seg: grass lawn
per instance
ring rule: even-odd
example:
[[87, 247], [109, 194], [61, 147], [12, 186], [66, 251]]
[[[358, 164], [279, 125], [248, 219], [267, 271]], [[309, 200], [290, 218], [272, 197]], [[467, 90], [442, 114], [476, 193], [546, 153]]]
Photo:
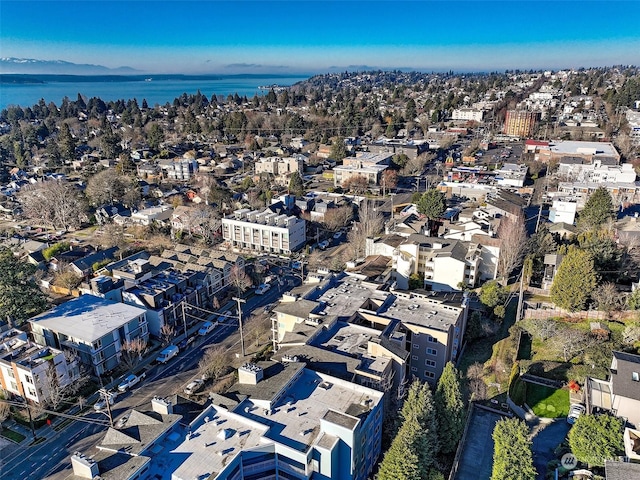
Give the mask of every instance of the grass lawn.
[[536, 415], [540, 417], [555, 418], [563, 417], [567, 415], [569, 411], [569, 390], [556, 389], [527, 382], [526, 398], [526, 402], [531, 408]]
[[12, 430], [5, 427], [0, 431], [0, 436], [1, 436], [8, 439], [18, 443], [22, 442], [26, 437], [18, 432], [16, 432]]

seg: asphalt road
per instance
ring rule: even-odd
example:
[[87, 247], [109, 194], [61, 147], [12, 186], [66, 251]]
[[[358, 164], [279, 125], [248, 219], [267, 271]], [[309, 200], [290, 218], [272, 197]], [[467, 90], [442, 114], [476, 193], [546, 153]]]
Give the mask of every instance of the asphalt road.
[[[66, 479], [72, 472], [69, 457], [76, 451], [87, 451], [102, 439], [107, 427], [101, 424], [92, 424], [79, 421], [75, 421], [42, 444], [27, 448], [19, 447], [4, 457], [0, 477], [4, 480], [37, 480], [41, 479], [58, 480]], [[218, 344], [231, 336], [238, 339], [233, 343], [232, 350], [239, 350], [239, 335], [236, 320], [232, 320], [221, 325], [207, 336], [201, 337], [167, 364], [153, 367], [149, 372], [146, 379], [130, 391], [120, 395], [112, 408], [114, 422], [131, 408], [149, 409], [149, 403], [154, 396], [165, 396], [182, 391], [184, 387], [197, 373], [199, 360], [210, 346]], [[287, 275], [282, 277], [282, 285], [278, 282], [265, 294], [260, 296], [252, 295], [243, 306], [243, 317], [247, 318], [252, 311], [261, 312], [264, 306], [277, 300], [291, 280], [296, 285], [300, 280], [292, 276]], [[106, 420], [106, 415], [92, 411], [84, 415], [84, 418]]]

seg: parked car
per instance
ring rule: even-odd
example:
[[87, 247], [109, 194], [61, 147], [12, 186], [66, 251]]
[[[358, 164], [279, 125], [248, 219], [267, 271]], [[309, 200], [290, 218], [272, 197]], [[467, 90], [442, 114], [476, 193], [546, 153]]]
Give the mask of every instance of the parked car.
[[295, 270], [300, 270], [302, 266], [301, 262], [297, 261], [295, 261], [291, 263], [291, 268]]
[[274, 308], [274, 304], [269, 304], [265, 306], [264, 305], [263, 312], [266, 313], [270, 313], [273, 308]]
[[[93, 406], [94, 410], [98, 412], [103, 410], [107, 405], [107, 401], [105, 397], [106, 396], [101, 396], [98, 400]], [[114, 405], [115, 401], [117, 397], [117, 392], [116, 392], [111, 391], [107, 393], [107, 397], [109, 401], [109, 405]]]
[[170, 345], [161, 352], [156, 359], [157, 362], [165, 364], [179, 353], [179, 347], [175, 345]]
[[177, 344], [177, 345], [180, 350], [186, 349], [190, 342], [189, 341], [191, 337], [187, 337], [183, 339]]
[[126, 424], [129, 418], [130, 414], [131, 413], [128, 413], [124, 415], [117, 421], [116, 426], [117, 429], [123, 429]]
[[586, 410], [584, 406], [580, 404], [572, 404], [570, 407], [569, 413], [567, 417], [567, 423], [572, 424], [574, 424], [580, 416], [580, 415], [584, 414]]
[[204, 380], [200, 379], [196, 379], [191, 382], [185, 387], [184, 392], [185, 394], [190, 395], [191, 395], [201, 390], [204, 385]]
[[210, 333], [214, 329], [215, 325], [215, 324], [209, 321], [205, 322], [204, 322], [198, 331], [198, 335], [204, 336]]
[[327, 240], [325, 240], [318, 243], [318, 248], [325, 250], [328, 246], [329, 248], [329, 241]]
[[342, 235], [342, 232], [336, 232], [335, 234], [334, 232], [333, 239], [337, 240], [341, 239]]
[[257, 295], [262, 295], [267, 292], [270, 288], [270, 284], [266, 283], [262, 283], [264, 284], [261, 284], [256, 288], [255, 293]]
[[124, 378], [117, 388], [121, 392], [125, 392], [137, 384], [146, 377], [146, 372], [139, 375], [131, 374]]

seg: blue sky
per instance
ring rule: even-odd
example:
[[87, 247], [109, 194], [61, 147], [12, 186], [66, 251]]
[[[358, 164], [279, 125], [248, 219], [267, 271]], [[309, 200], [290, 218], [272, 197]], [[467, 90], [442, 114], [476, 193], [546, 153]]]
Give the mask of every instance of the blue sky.
[[312, 73], [353, 66], [430, 70], [485, 71], [511, 69], [583, 67], [619, 64], [640, 64], [640, 2], [578, 0], [563, 2], [419, 0], [405, 2], [369, 1], [316, 2], [303, 0], [282, 2], [218, 1], [130, 1], [0, 0], [0, 57], [16, 57], [98, 64], [113, 68], [126, 65], [149, 73], [233, 73], [248, 72]]

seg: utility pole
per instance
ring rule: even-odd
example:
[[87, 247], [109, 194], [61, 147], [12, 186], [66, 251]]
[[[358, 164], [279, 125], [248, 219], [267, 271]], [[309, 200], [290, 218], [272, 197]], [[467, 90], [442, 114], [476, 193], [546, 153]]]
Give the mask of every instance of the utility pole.
[[243, 332], [242, 313], [241, 304], [246, 303], [246, 300], [241, 298], [238, 296], [233, 298], [237, 303], [238, 312], [239, 328], [241, 348], [242, 357], [245, 358], [245, 348]]
[[101, 388], [98, 392], [100, 395], [105, 401], [107, 412], [106, 414], [109, 420], [109, 423], [112, 428], [113, 426], [113, 418], [111, 408], [111, 403], [110, 403], [113, 393], [109, 392], [105, 389]]
[[186, 314], [185, 308], [186, 300], [186, 299], [181, 302], [181, 305], [182, 313], [184, 328], [184, 333], [186, 339], [188, 335], [187, 327]]
[[522, 316], [523, 301], [524, 287], [524, 277], [525, 273], [524, 268], [524, 263], [523, 265], [520, 277], [520, 283], [519, 296], [516, 317], [516, 321], [520, 320]]

